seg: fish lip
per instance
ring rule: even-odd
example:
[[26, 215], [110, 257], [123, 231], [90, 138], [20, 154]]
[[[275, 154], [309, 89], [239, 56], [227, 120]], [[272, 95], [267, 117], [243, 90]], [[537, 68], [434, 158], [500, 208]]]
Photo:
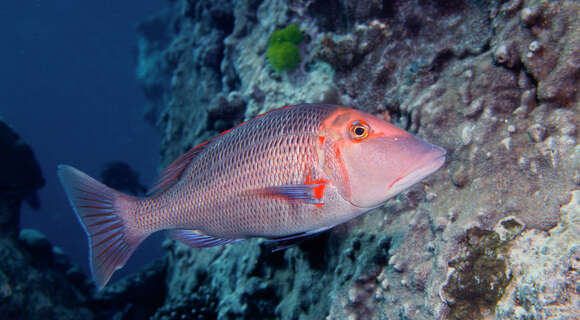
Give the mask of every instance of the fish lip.
[[447, 151], [444, 149], [435, 145], [430, 145], [430, 149], [426, 156], [421, 159], [416, 165], [409, 168], [406, 176], [412, 174], [417, 171], [422, 171], [426, 169], [434, 169], [433, 171], [429, 171], [426, 176], [427, 176], [434, 172], [438, 169], [445, 163]]
[[396, 180], [389, 186], [389, 190], [398, 185], [404, 183], [408, 183], [409, 179], [419, 176], [419, 178], [414, 182], [403, 188], [405, 189], [425, 178], [432, 174], [442, 167], [446, 160], [446, 150], [438, 147], [434, 147], [441, 151], [437, 155], [432, 157], [428, 157], [417, 165], [412, 167], [408, 170], [409, 173], [400, 177]]

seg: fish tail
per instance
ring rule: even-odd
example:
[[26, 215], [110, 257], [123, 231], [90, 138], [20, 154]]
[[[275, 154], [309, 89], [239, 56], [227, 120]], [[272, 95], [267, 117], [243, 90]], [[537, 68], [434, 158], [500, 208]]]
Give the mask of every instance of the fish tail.
[[80, 171], [68, 165], [59, 165], [57, 171], [59, 177], [74, 210], [89, 239], [90, 263], [92, 277], [99, 289], [103, 288], [116, 270], [122, 268], [138, 246], [149, 235], [135, 225], [135, 206], [139, 199], [122, 193], [106, 186]]

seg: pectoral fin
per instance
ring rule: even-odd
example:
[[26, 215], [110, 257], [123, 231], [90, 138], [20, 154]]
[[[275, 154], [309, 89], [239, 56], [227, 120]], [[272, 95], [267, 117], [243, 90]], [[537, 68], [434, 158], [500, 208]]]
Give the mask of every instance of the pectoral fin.
[[259, 189], [256, 190], [256, 194], [260, 196], [284, 199], [291, 201], [300, 201], [320, 207], [324, 206], [324, 200], [323, 198], [326, 185], [325, 183], [317, 183], [315, 184], [302, 184], [288, 185], [272, 186]]

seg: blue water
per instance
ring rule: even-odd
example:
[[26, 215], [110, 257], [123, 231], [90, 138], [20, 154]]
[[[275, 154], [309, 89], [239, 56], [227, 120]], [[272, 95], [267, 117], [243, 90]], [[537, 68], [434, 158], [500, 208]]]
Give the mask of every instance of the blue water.
[[[99, 176], [102, 167], [107, 161], [120, 160], [128, 163], [141, 174], [141, 183], [149, 186], [157, 174], [159, 137], [153, 128], [144, 121], [143, 112], [146, 101], [137, 83], [135, 75], [136, 35], [135, 28], [138, 21], [158, 11], [167, 4], [161, 0], [121, 1], [111, 0], [89, 1], [68, 0], [50, 1], [3, 1], [0, 5], [0, 38], [3, 46], [0, 52], [0, 116], [17, 131], [34, 150], [46, 180], [46, 186], [40, 190], [41, 208], [37, 212], [26, 206], [22, 209], [21, 221], [22, 227], [40, 229], [52, 243], [63, 248], [73, 261], [88, 271], [87, 239], [69, 206], [55, 173], [57, 164], [64, 163], [72, 165], [95, 177]], [[149, 238], [119, 275], [131, 273], [153, 259], [161, 256], [160, 236]]]

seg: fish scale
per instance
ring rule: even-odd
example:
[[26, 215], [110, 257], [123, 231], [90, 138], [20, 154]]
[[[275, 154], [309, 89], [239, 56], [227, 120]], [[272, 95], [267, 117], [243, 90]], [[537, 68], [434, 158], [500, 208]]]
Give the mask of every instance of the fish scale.
[[[165, 218], [156, 220], [158, 224], [151, 226], [141, 221], [141, 225], [152, 231], [160, 230], [176, 227], [189, 227], [205, 233], [225, 238], [233, 238], [241, 236], [277, 236], [289, 232], [298, 232], [307, 215], [299, 211], [304, 210], [313, 210], [311, 205], [270, 198], [256, 200], [248, 195], [254, 190], [275, 185], [299, 184], [304, 181], [308, 167], [317, 162], [316, 141], [318, 124], [336, 107], [323, 107], [310, 105], [300, 108], [287, 108], [267, 113], [251, 122], [235, 128], [203, 146], [203, 151], [188, 165], [181, 182], [157, 197], [150, 199], [150, 207], [164, 207], [168, 209], [155, 213]], [[223, 223], [216, 223], [221, 217]]]
[[73, 208], [88, 235], [92, 275], [98, 286], [103, 287], [109, 280], [113, 272], [123, 266], [140, 243], [150, 234], [162, 230], [169, 230], [172, 238], [194, 247], [206, 247], [231, 243], [252, 237], [263, 237], [281, 240], [291, 240], [316, 234], [353, 218], [378, 206], [391, 197], [438, 169], [444, 162], [445, 151], [420, 139], [373, 116], [356, 110], [328, 104], [304, 104], [272, 110], [227, 131], [187, 152], [165, 169], [149, 197], [141, 198], [128, 196], [106, 186], [70, 166], [59, 165], [58, 173]]

